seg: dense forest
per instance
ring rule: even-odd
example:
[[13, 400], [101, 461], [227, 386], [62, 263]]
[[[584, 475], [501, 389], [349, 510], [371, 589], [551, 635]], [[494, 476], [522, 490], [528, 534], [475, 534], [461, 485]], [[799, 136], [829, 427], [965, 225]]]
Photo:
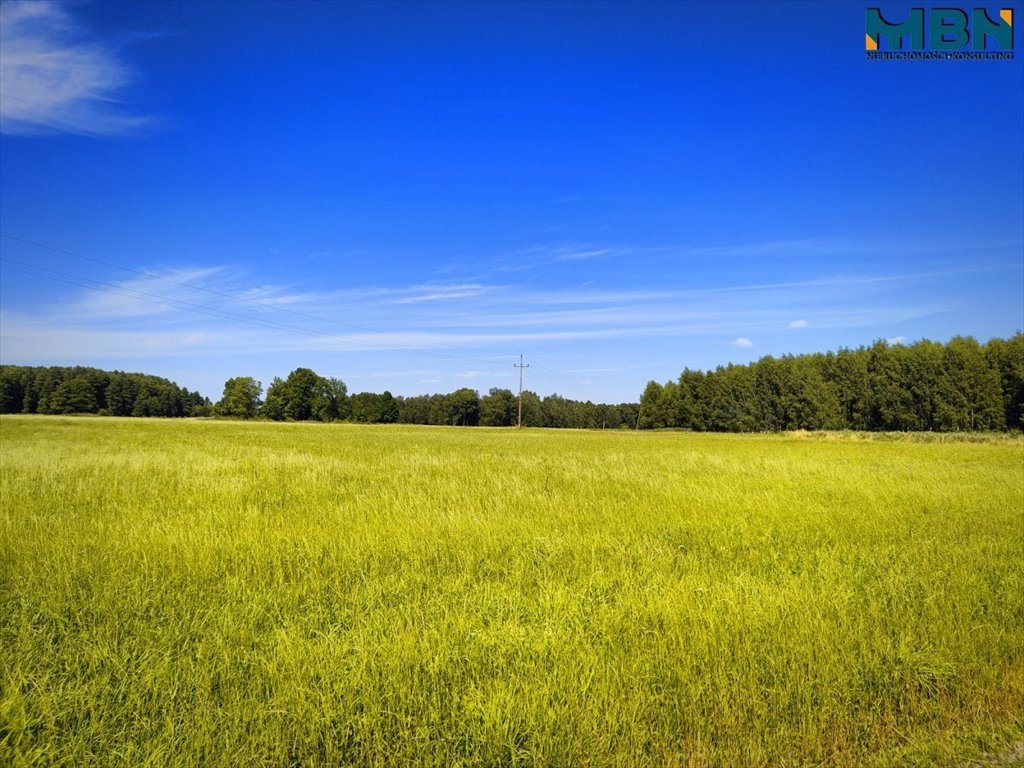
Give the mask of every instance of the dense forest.
[[994, 339], [983, 345], [972, 338], [958, 336], [945, 344], [924, 340], [907, 346], [880, 341], [869, 347], [831, 353], [763, 358], [749, 365], [728, 365], [709, 372], [684, 370], [678, 380], [662, 384], [649, 382], [641, 398], [640, 428], [682, 428], [706, 431], [759, 431], [839, 429], [869, 431], [957, 431], [1021, 429], [1024, 418], [1024, 336], [1020, 332], [1008, 340]]
[[53, 414], [94, 413], [119, 416], [162, 417], [204, 416], [212, 414], [212, 406], [208, 398], [180, 387], [166, 379], [141, 373], [109, 372], [89, 367], [30, 367], [6, 365], [0, 367], [0, 413], [28, 413]]
[[[705, 431], [760, 431], [840, 429], [872, 431], [960, 431], [1021, 429], [1024, 424], [1024, 333], [1008, 339], [993, 339], [983, 345], [972, 338], [957, 337], [945, 344], [924, 340], [907, 346], [879, 341], [869, 347], [827, 353], [763, 358], [748, 365], [727, 365], [708, 372], [685, 369], [676, 381], [648, 383], [639, 403], [606, 405], [522, 392], [523, 426], [563, 428], [678, 428]], [[468, 387], [450, 393], [407, 397], [367, 392], [349, 395], [344, 382], [301, 367], [270, 383], [264, 400], [262, 383], [247, 375], [229, 379], [217, 404], [168, 380], [138, 373], [108, 372], [92, 368], [1, 366], [0, 371], [0, 413], [92, 413], [122, 416], [211, 416], [296, 421], [423, 424], [467, 426], [513, 426], [518, 418], [518, 399], [511, 390], [495, 388], [483, 396]]]

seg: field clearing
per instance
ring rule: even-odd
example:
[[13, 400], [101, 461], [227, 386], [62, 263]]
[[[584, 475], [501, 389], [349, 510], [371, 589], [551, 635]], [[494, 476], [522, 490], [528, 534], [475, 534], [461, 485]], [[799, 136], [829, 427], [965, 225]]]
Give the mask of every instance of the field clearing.
[[0, 765], [497, 766], [968, 765], [984, 755], [1017, 754], [1024, 739], [1024, 442], [925, 442], [673, 433], [589, 432], [4, 416], [0, 426]]

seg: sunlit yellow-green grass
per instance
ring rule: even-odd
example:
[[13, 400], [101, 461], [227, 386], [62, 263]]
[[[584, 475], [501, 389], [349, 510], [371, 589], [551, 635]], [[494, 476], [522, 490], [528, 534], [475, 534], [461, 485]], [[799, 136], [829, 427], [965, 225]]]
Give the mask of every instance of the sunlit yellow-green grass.
[[0, 419], [0, 765], [397, 766], [956, 765], [1014, 759], [1024, 738], [1024, 444], [1014, 440], [970, 444], [669, 433], [587, 432], [28, 417]]

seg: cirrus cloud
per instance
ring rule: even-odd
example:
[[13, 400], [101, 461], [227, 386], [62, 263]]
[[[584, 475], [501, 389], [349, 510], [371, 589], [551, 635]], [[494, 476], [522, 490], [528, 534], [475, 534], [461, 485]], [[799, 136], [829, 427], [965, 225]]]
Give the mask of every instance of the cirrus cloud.
[[0, 4], [0, 133], [25, 135], [66, 133], [93, 136], [117, 135], [132, 132], [151, 122], [151, 117], [128, 113], [116, 99], [133, 77], [112, 48], [86, 39], [84, 31], [59, 4], [47, 1], [11, 0]]

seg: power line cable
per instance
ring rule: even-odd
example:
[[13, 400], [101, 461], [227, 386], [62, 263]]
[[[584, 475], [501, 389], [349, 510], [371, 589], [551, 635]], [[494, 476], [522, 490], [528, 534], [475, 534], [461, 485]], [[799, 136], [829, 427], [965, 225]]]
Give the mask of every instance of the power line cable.
[[[341, 340], [358, 346], [404, 352], [434, 359], [459, 360], [491, 364], [493, 360], [448, 355], [428, 351], [396, 347], [358, 340], [350, 337], [291, 326], [274, 321], [257, 318], [229, 311], [124, 287], [30, 264], [5, 257], [0, 257], [0, 268], [26, 275], [106, 293], [124, 296], [148, 303], [177, 308], [213, 317], [309, 336]], [[1, 262], [17, 264], [38, 271], [34, 272], [9, 266]], [[51, 274], [39, 274], [44, 271]]]
[[558, 384], [576, 389], [584, 385], [580, 382], [575, 382], [563, 376], [559, 373], [540, 365], [534, 361], [533, 365], [539, 373]]
[[[0, 269], [107, 294], [122, 296], [154, 305], [180, 309], [197, 314], [310, 337], [334, 339], [359, 346], [405, 352], [435, 359], [460, 360], [492, 364], [493, 360], [453, 356], [421, 350], [392, 347], [354, 339], [350, 337], [291, 326], [270, 320], [262, 319], [182, 300], [127, 288], [118, 285], [34, 265], [7, 257], [0, 257]], [[548, 368], [534, 364], [538, 373], [554, 383], [572, 387], [579, 386]], [[19, 269], [9, 264], [16, 264], [30, 269]]]
[[[445, 359], [494, 364], [495, 358], [516, 357], [512, 354], [463, 345], [447, 344], [436, 345], [444, 349], [474, 351], [489, 355], [491, 359], [472, 358], [353, 339], [349, 337], [290, 326], [275, 321], [243, 315], [226, 310], [132, 289], [116, 284], [75, 275], [8, 258], [2, 257], [5, 261], [82, 282], [72, 282], [7, 267], [8, 270], [88, 289], [125, 296], [165, 306], [175, 307], [214, 317], [310, 336], [339, 339], [359, 346], [403, 352], [435, 359]], [[0, 232], [0, 237], [56, 253], [109, 267], [150, 279], [228, 299], [240, 303], [399, 340], [404, 339], [400, 335], [281, 306], [267, 302], [174, 279], [27, 239]], [[554, 383], [574, 390], [584, 386], [581, 382], [573, 381], [534, 361], [535, 371]]]
[[[262, 307], [270, 310], [289, 314], [392, 338], [402, 341], [402, 337], [392, 333], [320, 316], [310, 313], [284, 307], [231, 293], [172, 279], [122, 265], [109, 261], [81, 254], [1, 232], [0, 237], [79, 259], [99, 264], [134, 274], [217, 296], [246, 304]], [[495, 351], [461, 345], [442, 344], [438, 347], [478, 352], [500, 358], [515, 357], [512, 353], [495, 353]], [[384, 348], [389, 348], [409, 352], [414, 351], [399, 347], [380, 345]], [[494, 360], [483, 361], [471, 358], [453, 358], [493, 363]]]

